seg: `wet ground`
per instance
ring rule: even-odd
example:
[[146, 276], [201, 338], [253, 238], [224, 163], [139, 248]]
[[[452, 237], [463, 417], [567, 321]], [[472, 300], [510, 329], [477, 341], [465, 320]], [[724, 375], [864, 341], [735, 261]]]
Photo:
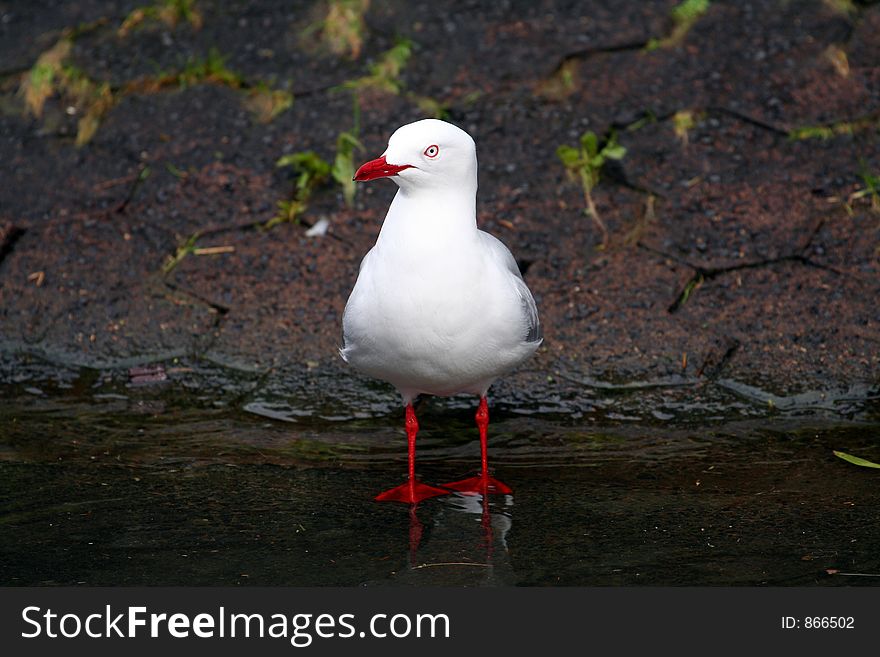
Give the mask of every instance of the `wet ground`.
[[[877, 461], [880, 352], [880, 3], [818, 0], [690, 3], [706, 10], [682, 28], [674, 0], [601, 2], [145, 2], [130, 0], [0, 2], [0, 514], [3, 582], [351, 584], [372, 583], [671, 584], [873, 583], [878, 567], [876, 471], [845, 464], [830, 453], [835, 448]], [[369, 501], [403, 474], [404, 446], [395, 394], [344, 369], [337, 355], [342, 307], [394, 191], [389, 182], [360, 187], [351, 206], [333, 180], [317, 182], [298, 220], [267, 226], [294, 194], [295, 171], [275, 166], [279, 157], [311, 150], [332, 164], [341, 132], [354, 131], [364, 147], [351, 154], [355, 165], [380, 153], [396, 126], [429, 115], [442, 115], [475, 135], [480, 163], [479, 222], [514, 251], [540, 307], [546, 342], [524, 369], [493, 387], [492, 463], [516, 493], [487, 507], [457, 496], [428, 500], [414, 514]], [[474, 469], [477, 450], [471, 400], [433, 400], [421, 410], [420, 470], [433, 484], [459, 478]], [[606, 167], [592, 195], [609, 231], [608, 244], [584, 211], [584, 196], [555, 153], [587, 131], [626, 147], [624, 158]], [[341, 5], [365, 11], [353, 33], [327, 19]], [[331, 222], [324, 236], [306, 232], [322, 218]]]
[[[490, 461], [498, 477], [513, 487], [514, 495], [483, 498], [454, 495], [427, 500], [413, 509], [401, 504], [373, 502], [374, 494], [400, 482], [406, 470], [401, 414], [388, 391], [376, 388], [372, 397], [347, 397], [364, 381], [319, 402], [306, 391], [320, 380], [286, 381], [289, 394], [275, 397], [265, 382], [254, 387], [190, 365], [178, 365], [166, 383], [135, 384], [87, 369], [39, 387], [30, 382], [7, 387], [0, 417], [0, 496], [1, 500], [0, 582], [9, 585], [40, 584], [139, 585], [151, 584], [376, 585], [875, 585], [880, 574], [877, 470], [856, 467], [833, 456], [835, 449], [879, 460], [880, 407], [851, 400], [771, 412], [749, 397], [684, 381], [637, 389], [584, 388], [584, 395], [547, 408], [499, 403], [492, 410]], [[478, 467], [479, 447], [471, 399], [430, 400], [420, 407], [419, 472], [425, 481], [441, 484], [470, 474]]]

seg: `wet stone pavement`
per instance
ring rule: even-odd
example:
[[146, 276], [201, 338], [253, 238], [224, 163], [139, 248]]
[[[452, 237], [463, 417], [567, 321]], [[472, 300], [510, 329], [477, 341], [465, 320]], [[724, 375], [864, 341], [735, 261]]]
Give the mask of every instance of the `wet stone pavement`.
[[[877, 2], [711, 2], [687, 25], [676, 18], [676, 1], [604, 3], [183, 2], [177, 15], [135, 2], [0, 2], [0, 580], [5, 584], [590, 585], [595, 584], [875, 584], [880, 573], [877, 471], [843, 462], [832, 449], [880, 461], [880, 8]], [[336, 352], [345, 300], [395, 189], [391, 183], [359, 187], [351, 205], [332, 176], [313, 181], [307, 199], [295, 196], [299, 171], [275, 165], [282, 156], [312, 151], [330, 165], [341, 158], [340, 134], [349, 130], [361, 145], [349, 157], [355, 165], [380, 153], [395, 127], [432, 114], [451, 120], [475, 136], [480, 163], [479, 222], [516, 253], [545, 323], [545, 344], [523, 369], [495, 385], [491, 394], [490, 461], [515, 495], [485, 500], [454, 495], [425, 501], [415, 509], [372, 503], [372, 495], [401, 479], [406, 468], [402, 413], [393, 390], [347, 371]], [[420, 408], [419, 471], [432, 484], [472, 473], [480, 461], [472, 398], [427, 399]], [[627, 149], [604, 169], [592, 196], [609, 232], [606, 244], [555, 151], [590, 131]], [[282, 201], [306, 204], [294, 221], [272, 222]], [[350, 23], [327, 20], [339, 4], [354, 8]], [[327, 232], [308, 230], [326, 218]]]

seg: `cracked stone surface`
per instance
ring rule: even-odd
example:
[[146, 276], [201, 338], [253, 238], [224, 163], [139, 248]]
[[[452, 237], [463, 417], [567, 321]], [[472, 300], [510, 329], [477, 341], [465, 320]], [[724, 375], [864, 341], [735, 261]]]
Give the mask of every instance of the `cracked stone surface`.
[[[355, 207], [346, 208], [337, 185], [324, 185], [314, 194], [301, 224], [257, 229], [275, 214], [277, 201], [289, 198], [295, 175], [274, 165], [283, 154], [312, 150], [332, 162], [339, 132], [353, 127], [352, 93], [336, 87], [361, 75], [400, 35], [413, 41], [413, 55], [400, 74], [401, 94], [370, 90], [360, 92], [360, 160], [378, 156], [395, 127], [424, 116], [416, 96], [433, 98], [477, 140], [480, 163], [479, 224], [505, 241], [521, 261], [546, 325], [546, 343], [532, 363], [496, 391], [502, 402], [543, 398], [590, 405], [582, 381], [626, 383], [681, 377], [690, 382], [732, 381], [782, 395], [860, 387], [870, 396], [880, 383], [880, 213], [868, 196], [850, 197], [864, 187], [863, 172], [880, 175], [880, 5], [862, 2], [852, 16], [834, 10], [831, 3], [715, 2], [678, 45], [647, 51], [648, 41], [668, 34], [673, 1], [629, 2], [611, 11], [602, 3], [503, 3], [485, 10], [468, 2], [372, 3], [362, 53], [357, 60], [328, 53], [306, 28], [322, 18], [320, 2], [293, 9], [289, 2], [199, 2], [204, 26], [145, 24], [123, 39], [115, 30], [137, 2], [50, 3], [30, 13], [0, 4], [0, 232], [0, 348], [4, 383], [32, 370], [43, 377], [47, 366], [126, 367], [184, 356], [269, 376], [266, 390], [303, 386], [302, 372], [324, 372], [329, 379], [347, 375], [336, 353], [344, 304], [362, 256], [373, 242], [395, 187], [390, 182], [359, 187]], [[70, 61], [92, 78], [122, 90], [126, 83], [218, 50], [247, 83], [243, 91], [207, 83], [119, 97], [88, 144], [75, 147], [76, 119], [57, 96], [49, 99], [42, 119], [26, 116], [18, 90], [23, 75], [67, 27], [103, 19], [105, 23], [77, 37]], [[628, 153], [606, 171], [593, 196], [612, 236], [607, 249], [583, 208], [582, 190], [567, 179], [554, 151], [589, 130], [605, 136], [614, 128]], [[249, 89], [259, 82], [294, 92], [294, 105], [267, 124], [256, 121], [245, 103]], [[222, 254], [188, 254], [166, 275], [162, 265], [195, 233], [197, 248], [228, 247]], [[839, 127], [829, 139], [791, 139], [788, 131], [811, 126]], [[328, 235], [308, 238], [304, 230], [324, 216], [332, 222]], [[675, 113], [687, 111], [694, 121], [684, 134], [675, 130]]]
[[112, 224], [112, 215], [101, 221], [88, 215], [47, 222], [27, 230], [18, 241], [13, 256], [3, 262], [4, 280], [0, 293], [0, 315], [8, 348], [26, 351], [34, 349], [68, 364], [97, 367], [127, 366], [198, 352], [201, 342], [209, 338], [218, 315], [211, 307], [172, 293], [151, 270], [162, 262], [144, 251], [133, 234], [121, 233], [121, 226]]

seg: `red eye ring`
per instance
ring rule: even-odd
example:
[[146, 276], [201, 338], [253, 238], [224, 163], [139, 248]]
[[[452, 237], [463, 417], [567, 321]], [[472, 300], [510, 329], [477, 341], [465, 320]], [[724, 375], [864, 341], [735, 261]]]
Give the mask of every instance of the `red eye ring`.
[[439, 147], [435, 144], [427, 147], [424, 152], [424, 155], [429, 158], [432, 159], [436, 158], [439, 154]]

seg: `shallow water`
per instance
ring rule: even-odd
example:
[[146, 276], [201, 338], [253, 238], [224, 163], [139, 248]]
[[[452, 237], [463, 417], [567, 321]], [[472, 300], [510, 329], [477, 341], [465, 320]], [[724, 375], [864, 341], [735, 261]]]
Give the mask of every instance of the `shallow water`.
[[[810, 412], [809, 399], [793, 413], [773, 412], [736, 390], [728, 398], [682, 381], [630, 386], [594, 385], [579, 399], [549, 398], [540, 404], [504, 396], [491, 408], [490, 465], [515, 494], [489, 498], [453, 495], [428, 500], [414, 508], [371, 500], [377, 492], [401, 482], [406, 469], [402, 413], [388, 389], [356, 382], [324, 399], [328, 380], [295, 383], [262, 379], [229, 381], [221, 374], [180, 368], [175, 381], [138, 387], [114, 376], [86, 370], [42, 383], [27, 381], [4, 388], [0, 417], [0, 584], [179, 585], [757, 585], [856, 585], [880, 583], [880, 472], [847, 464], [831, 454], [834, 448], [880, 461], [880, 421], [869, 405], [817, 406]], [[472, 474], [480, 462], [472, 399], [430, 400], [419, 409], [418, 469], [423, 480], [437, 485]]]

